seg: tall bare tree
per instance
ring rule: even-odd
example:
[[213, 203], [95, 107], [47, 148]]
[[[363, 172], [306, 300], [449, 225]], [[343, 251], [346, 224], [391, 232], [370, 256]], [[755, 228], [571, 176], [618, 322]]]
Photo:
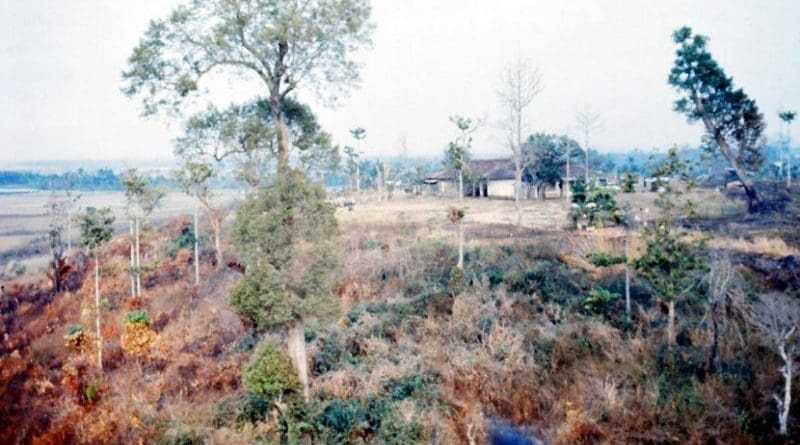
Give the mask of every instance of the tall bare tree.
[[786, 135], [784, 141], [787, 153], [786, 182], [787, 189], [791, 187], [792, 177], [792, 169], [791, 132], [791, 124], [797, 114], [795, 111], [781, 111], [779, 115], [780, 120], [786, 124]]
[[791, 404], [792, 382], [796, 366], [795, 362], [800, 356], [800, 344], [797, 333], [800, 323], [800, 305], [796, 300], [783, 293], [760, 296], [760, 301], [753, 305], [749, 315], [749, 321], [756, 326], [759, 330], [773, 346], [783, 362], [783, 366], [779, 370], [784, 380], [783, 394], [778, 393], [772, 394], [778, 409], [779, 433], [784, 436], [788, 435], [788, 418]]
[[591, 134], [601, 129], [600, 114], [592, 109], [587, 103], [583, 109], [576, 113], [576, 122], [578, 129], [584, 138], [584, 162], [585, 174], [584, 180], [587, 185], [589, 182], [590, 176], [589, 161], [590, 139]]
[[528, 125], [527, 112], [534, 99], [543, 89], [542, 77], [537, 67], [536, 68], [528, 58], [520, 57], [507, 65], [501, 74], [498, 95], [506, 114], [503, 122], [508, 144], [511, 150], [515, 167], [515, 208], [517, 215], [517, 226], [521, 225], [522, 215], [521, 205], [522, 193], [522, 178], [524, 163], [522, 146], [523, 142], [523, 137]]

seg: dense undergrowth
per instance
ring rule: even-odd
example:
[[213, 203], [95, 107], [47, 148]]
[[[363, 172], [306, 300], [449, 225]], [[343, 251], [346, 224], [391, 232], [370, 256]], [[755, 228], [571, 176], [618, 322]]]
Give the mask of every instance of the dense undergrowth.
[[[234, 271], [214, 269], [203, 263], [204, 286], [193, 288], [191, 257], [185, 246], [187, 221], [176, 221], [157, 231], [147, 231], [142, 248], [150, 266], [143, 277], [144, 295], [139, 299], [130, 299], [126, 240], [115, 240], [105, 252], [101, 284], [105, 373], [94, 368], [93, 313], [93, 281], [84, 280], [89, 260], [79, 256], [66, 293], [55, 296], [37, 286], [8, 286], [3, 301], [2, 385], [0, 442], [5, 443], [375, 443], [484, 443], [493, 422], [508, 421], [550, 443], [777, 443], [775, 405], [764, 396], [781, 385], [778, 358], [744, 321], [734, 302], [725, 308], [717, 364], [712, 372], [705, 364], [710, 342], [706, 300], [700, 293], [679, 303], [677, 345], [664, 345], [665, 306], [643, 279], [634, 279], [631, 289], [634, 310], [629, 318], [624, 311], [624, 272], [614, 255], [586, 261], [557, 240], [476, 241], [467, 248], [462, 282], [453, 272], [457, 251], [448, 243], [428, 240], [414, 227], [401, 225], [381, 233], [354, 227], [339, 235], [344, 269], [337, 290], [343, 307], [337, 320], [329, 324], [307, 323], [305, 335], [310, 354], [311, 400], [306, 404], [283, 348], [282, 334], [258, 334], [228, 307], [229, 289], [242, 278]], [[741, 296], [746, 299], [769, 288], [758, 276], [749, 274]]]

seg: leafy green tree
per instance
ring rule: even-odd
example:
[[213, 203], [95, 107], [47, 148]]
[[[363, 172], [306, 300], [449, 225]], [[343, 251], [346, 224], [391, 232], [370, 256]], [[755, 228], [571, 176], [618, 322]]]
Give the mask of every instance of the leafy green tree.
[[[675, 344], [675, 331], [676, 303], [684, 300], [701, 290], [701, 285], [708, 270], [705, 260], [705, 249], [704, 242], [691, 242], [686, 240], [687, 232], [676, 231], [674, 210], [676, 206], [676, 196], [680, 193], [668, 183], [666, 189], [655, 202], [660, 211], [653, 227], [644, 227], [643, 236], [646, 246], [644, 254], [634, 261], [634, 266], [649, 282], [658, 297], [667, 302], [668, 308], [668, 319], [667, 338], [669, 346]], [[656, 176], [686, 177], [686, 163], [679, 157], [677, 148], [672, 147], [663, 163], [654, 171]]]
[[132, 296], [141, 296], [141, 267], [140, 244], [140, 233], [141, 225], [158, 206], [165, 195], [164, 190], [151, 186], [146, 179], [139, 175], [136, 169], [128, 169], [121, 177], [127, 205], [126, 209], [130, 219], [131, 251], [130, 250]]
[[577, 142], [566, 136], [541, 133], [530, 135], [523, 146], [523, 155], [528, 171], [534, 179], [539, 188], [547, 186], [554, 187], [564, 182], [563, 175], [568, 157], [580, 149]]
[[330, 101], [358, 80], [357, 64], [350, 58], [351, 54], [368, 44], [373, 27], [369, 22], [371, 7], [368, 0], [312, 0], [301, 2], [287, 2], [275, 0], [187, 0], [171, 12], [167, 18], [153, 21], [128, 60], [128, 66], [123, 75], [125, 95], [141, 97], [147, 116], [161, 111], [176, 112], [201, 91], [200, 82], [211, 73], [254, 76], [262, 82], [270, 102], [273, 121], [277, 135], [278, 150], [277, 163], [279, 176], [289, 175], [290, 138], [281, 113], [282, 100], [302, 85], [306, 84]]
[[337, 303], [333, 295], [333, 287], [338, 271], [338, 259], [334, 252], [332, 239], [337, 227], [333, 206], [326, 202], [324, 189], [308, 184], [301, 172], [294, 171], [287, 180], [280, 180], [262, 189], [259, 194], [247, 200], [238, 211], [234, 226], [234, 239], [246, 265], [246, 276], [231, 292], [231, 305], [258, 330], [289, 330], [289, 350], [304, 386], [304, 395], [308, 397], [308, 379], [303, 324], [309, 319], [318, 318], [325, 319], [337, 313]]
[[763, 132], [766, 126], [755, 101], [748, 97], [741, 88], [735, 88], [732, 80], [717, 63], [707, 49], [708, 38], [701, 35], [694, 35], [690, 27], [683, 27], [673, 33], [673, 38], [678, 47], [673, 67], [667, 81], [682, 95], [674, 104], [675, 111], [687, 116], [690, 122], [702, 121], [705, 129], [704, 144], [708, 152], [720, 152], [734, 171], [745, 190], [748, 200], [748, 212], [757, 212], [763, 205], [760, 195], [748, 175], [748, 171], [757, 171], [763, 163], [764, 159], [761, 152], [764, 142]]
[[[222, 110], [211, 104], [204, 111], [191, 116], [186, 122], [183, 135], [175, 140], [174, 154], [183, 159], [202, 160], [219, 164], [231, 158], [235, 159], [240, 165], [239, 178], [253, 191], [264, 181], [269, 163], [277, 159], [278, 153], [277, 135], [274, 129], [272, 106], [268, 100], [259, 99], [243, 104], [236, 104]], [[292, 148], [299, 153], [300, 163], [307, 172], [321, 170], [327, 167], [335, 152], [330, 135], [322, 130], [315, 115], [308, 106], [286, 96], [281, 103], [281, 116], [290, 138]]]
[[622, 189], [623, 193], [635, 193], [636, 187], [636, 183], [639, 181], [636, 175], [630, 172], [626, 172], [623, 176], [622, 181]]
[[80, 224], [83, 244], [93, 255], [95, 259], [95, 292], [96, 338], [98, 354], [98, 366], [102, 372], [103, 367], [102, 356], [102, 340], [100, 328], [101, 324], [100, 309], [99, 272], [99, 249], [110, 241], [113, 235], [113, 224], [115, 219], [111, 212], [111, 209], [107, 207], [99, 209], [92, 207], [88, 207], [85, 214], [81, 216]]

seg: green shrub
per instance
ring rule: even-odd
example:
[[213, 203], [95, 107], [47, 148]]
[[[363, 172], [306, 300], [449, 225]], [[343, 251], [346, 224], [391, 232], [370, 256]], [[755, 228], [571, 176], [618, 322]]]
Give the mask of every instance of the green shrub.
[[554, 302], [564, 305], [569, 303], [577, 296], [582, 294], [587, 287], [585, 274], [581, 271], [573, 270], [559, 262], [548, 260], [540, 260], [527, 270], [514, 270], [506, 275], [506, 281], [509, 291], [530, 295], [536, 293], [546, 302]]
[[402, 445], [416, 443], [420, 442], [422, 430], [422, 426], [417, 422], [406, 422], [398, 418], [394, 412], [385, 417], [381, 423], [378, 433], [381, 443], [385, 445]]
[[385, 394], [394, 401], [400, 401], [409, 398], [414, 398], [419, 395], [428, 393], [429, 389], [428, 380], [426, 376], [415, 374], [396, 379], [389, 380], [385, 386]]
[[357, 399], [350, 399], [346, 400], [334, 399], [322, 410], [317, 419], [317, 426], [326, 443], [343, 442], [352, 434], [355, 429], [360, 427], [367, 419], [367, 412], [361, 405]]
[[628, 259], [624, 256], [617, 256], [604, 252], [597, 252], [586, 255], [586, 259], [594, 265], [600, 267], [605, 267], [613, 265], [625, 263]]
[[269, 402], [251, 393], [238, 394], [224, 398], [215, 405], [213, 419], [213, 425], [217, 428], [227, 425], [246, 423], [244, 422], [255, 423], [265, 420], [270, 410], [270, 406]]
[[179, 251], [183, 249], [190, 249], [194, 246], [196, 239], [195, 233], [192, 227], [184, 227], [179, 235], [176, 239], [170, 240], [166, 248], [166, 253], [170, 258], [175, 259]]
[[582, 306], [584, 313], [595, 315], [610, 315], [612, 305], [620, 296], [602, 288], [592, 289], [587, 297], [583, 301]]
[[632, 173], [628, 172], [623, 175], [621, 186], [623, 193], [635, 193], [636, 184], [638, 180], [637, 176]]
[[266, 400], [272, 400], [284, 394], [295, 392], [299, 387], [299, 381], [295, 373], [288, 355], [284, 352], [280, 346], [273, 343], [268, 342], [261, 345], [253, 355], [243, 370], [242, 379], [244, 387], [255, 395]]
[[572, 198], [573, 206], [570, 212], [570, 216], [573, 226], [576, 227], [579, 220], [585, 220], [591, 226], [603, 227], [607, 225], [614, 225], [623, 222], [623, 213], [618, 207], [614, 197], [613, 191], [607, 188], [599, 186], [595, 180], [586, 185], [582, 179], [577, 179], [572, 188]]
[[312, 374], [318, 376], [334, 370], [338, 369], [342, 363], [349, 357], [348, 351], [343, 346], [340, 336], [333, 332], [331, 335], [319, 339], [319, 347], [317, 352], [313, 357], [311, 369]]
[[126, 324], [142, 324], [146, 326], [150, 326], [151, 321], [149, 316], [146, 311], [142, 310], [135, 310], [129, 312], [126, 316], [124, 322]]
[[83, 327], [79, 325], [72, 325], [67, 328], [67, 329], [65, 337], [66, 338], [74, 337], [83, 334], [85, 331]]
[[87, 385], [84, 389], [83, 393], [85, 401], [89, 403], [94, 403], [99, 399], [101, 387], [101, 383], [98, 381], [93, 381]]

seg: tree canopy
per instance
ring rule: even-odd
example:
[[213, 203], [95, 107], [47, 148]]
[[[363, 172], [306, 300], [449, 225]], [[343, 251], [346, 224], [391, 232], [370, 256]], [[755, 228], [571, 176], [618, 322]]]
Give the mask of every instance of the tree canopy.
[[748, 97], [741, 88], [735, 88], [732, 78], [727, 75], [707, 50], [708, 37], [694, 34], [690, 27], [682, 27], [673, 33], [673, 38], [678, 47], [673, 67], [667, 80], [682, 96], [674, 102], [674, 110], [687, 116], [690, 122], [701, 121], [705, 127], [704, 144], [708, 151], [721, 153], [735, 171], [747, 194], [750, 212], [755, 211], [761, 207], [761, 199], [748, 177], [747, 173], [759, 170], [765, 160], [760, 152], [765, 140], [763, 134], [766, 124], [754, 100]]
[[541, 133], [537, 133], [529, 136], [523, 145], [523, 152], [528, 171], [538, 184], [554, 186], [561, 182], [565, 171], [567, 153], [573, 154], [580, 151], [579, 144], [568, 136]]
[[358, 67], [350, 55], [369, 43], [373, 27], [370, 22], [371, 7], [369, 0], [316, 0], [287, 2], [276, 0], [188, 0], [171, 12], [167, 18], [153, 21], [130, 56], [123, 77], [125, 94], [141, 98], [145, 116], [161, 112], [175, 113], [183, 111], [186, 103], [202, 94], [201, 81], [214, 72], [254, 76], [261, 81], [267, 90], [278, 138], [278, 168], [281, 173], [288, 174], [289, 150], [288, 134], [283, 126], [281, 113], [282, 99], [305, 83], [324, 98], [331, 100], [358, 81]]
[[338, 262], [330, 241], [337, 227], [333, 206], [325, 201], [324, 191], [318, 187], [307, 184], [301, 173], [295, 171], [286, 181], [279, 181], [262, 189], [259, 194], [245, 201], [237, 213], [233, 234], [247, 267], [246, 278], [231, 291], [231, 302], [241, 315], [262, 329], [291, 326], [299, 320], [328, 315], [336, 307], [332, 290]]

